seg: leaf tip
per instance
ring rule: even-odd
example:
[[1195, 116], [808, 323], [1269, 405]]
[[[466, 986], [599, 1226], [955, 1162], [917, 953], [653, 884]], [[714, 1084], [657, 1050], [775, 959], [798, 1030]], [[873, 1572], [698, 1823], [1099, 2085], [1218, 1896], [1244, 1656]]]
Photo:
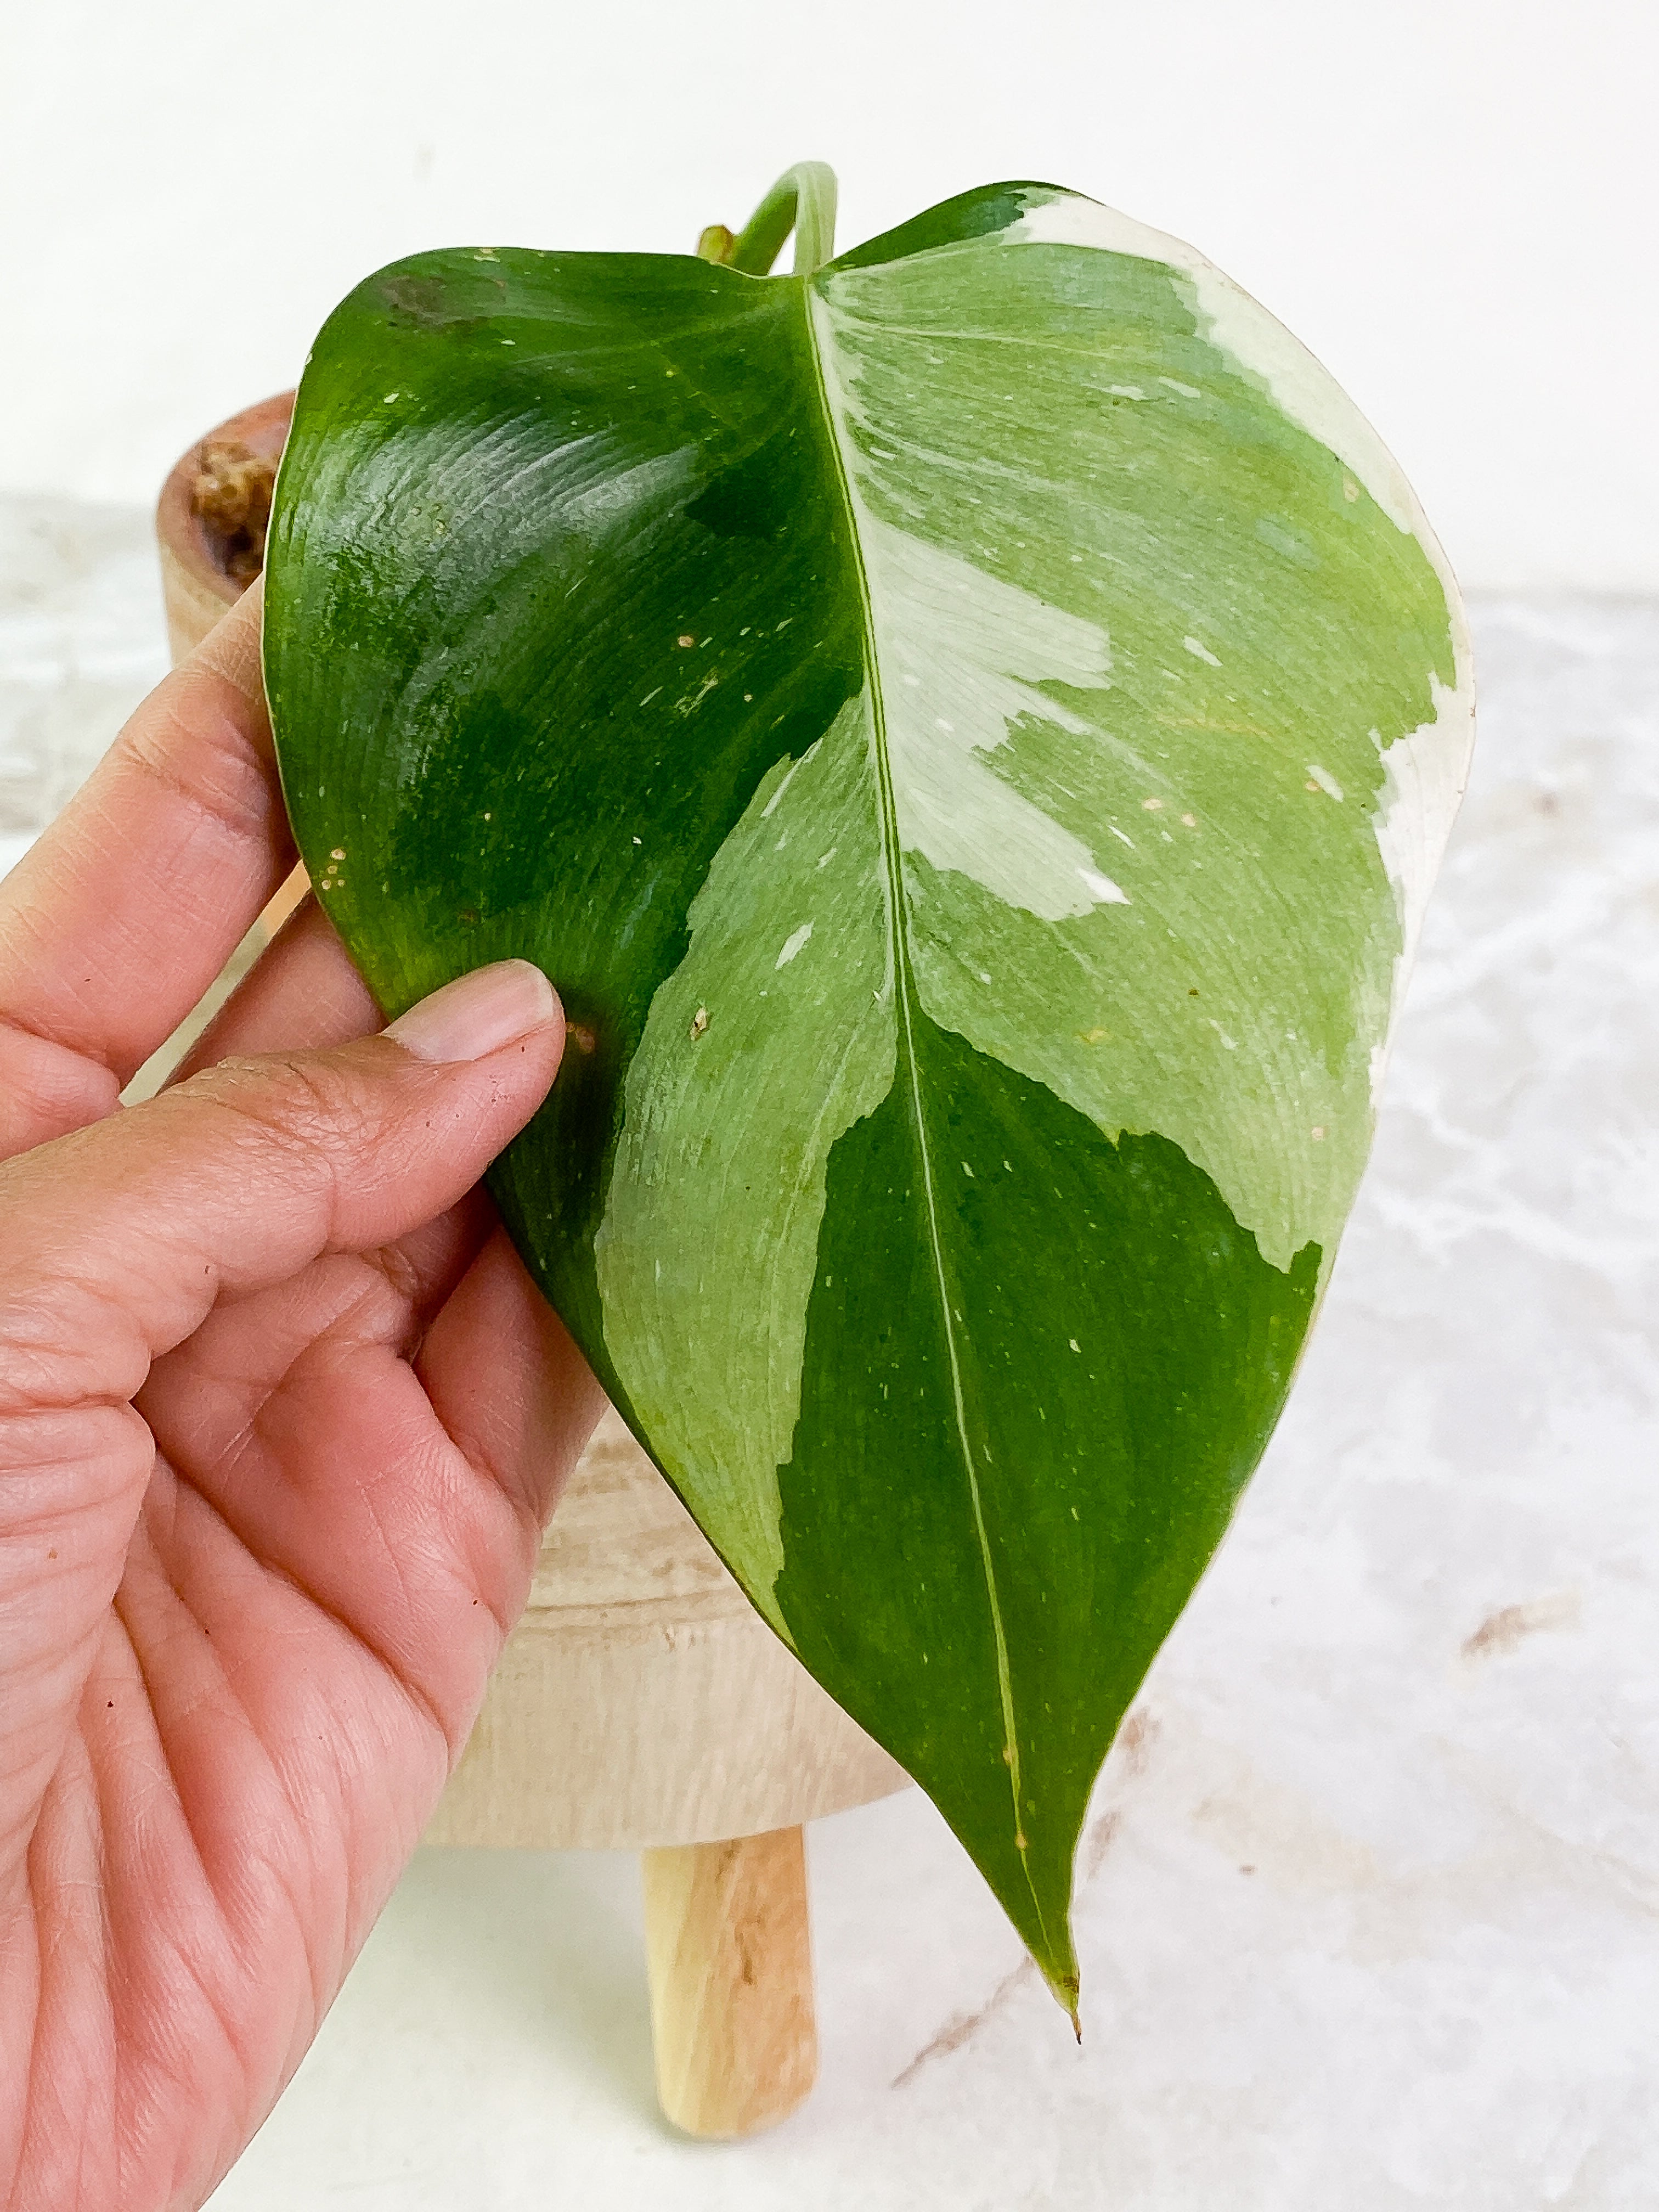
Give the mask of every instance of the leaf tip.
[[1053, 1972], [1044, 1968], [1044, 1978], [1052, 1993], [1068, 2019], [1079, 2048], [1083, 2039], [1079, 2009], [1080, 1992], [1080, 1977], [1074, 1965], [1068, 1971]]

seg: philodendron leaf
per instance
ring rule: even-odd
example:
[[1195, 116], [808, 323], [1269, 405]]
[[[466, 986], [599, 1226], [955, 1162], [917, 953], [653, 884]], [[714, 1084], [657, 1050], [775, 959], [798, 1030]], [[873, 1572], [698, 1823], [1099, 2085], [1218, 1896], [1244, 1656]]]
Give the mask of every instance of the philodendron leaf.
[[763, 278], [690, 258], [469, 250], [423, 254], [371, 277], [329, 319], [302, 381], [270, 537], [266, 667], [289, 808], [321, 898], [389, 1013], [483, 961], [526, 955], [556, 981], [573, 1040], [548, 1105], [496, 1168], [492, 1185], [518, 1247], [622, 1410], [769, 1622], [934, 1798], [1069, 2007], [1078, 1989], [1068, 1914], [1073, 1855], [1093, 1778], [1137, 1685], [1211, 1555], [1279, 1411], [1364, 1160], [1391, 1016], [1466, 767], [1472, 725], [1464, 631], [1450, 575], [1398, 470], [1326, 374], [1260, 308], [1189, 248], [1054, 187], [1009, 184], [969, 193], [807, 275]]

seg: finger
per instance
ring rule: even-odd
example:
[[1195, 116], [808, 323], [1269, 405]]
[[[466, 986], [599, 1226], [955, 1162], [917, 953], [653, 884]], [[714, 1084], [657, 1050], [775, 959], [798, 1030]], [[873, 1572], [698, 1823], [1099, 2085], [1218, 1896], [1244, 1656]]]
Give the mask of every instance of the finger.
[[[140, 1402], [167, 1462], [146, 1498], [143, 1525], [166, 1565], [166, 1578], [210, 1631], [213, 1653], [225, 1664], [238, 1632], [223, 1593], [194, 1517], [203, 1510], [292, 1592], [302, 1591], [411, 1686], [456, 1751], [475, 1712], [487, 1669], [529, 1593], [546, 1514], [605, 1404], [599, 1388], [497, 1229], [410, 1369], [402, 1329], [357, 1261], [343, 1255], [319, 1261], [293, 1284], [213, 1314], [198, 1335], [156, 1367]], [[238, 1391], [270, 1337], [283, 1335], [283, 1291], [295, 1297], [286, 1367], [269, 1372], [254, 1413], [224, 1403], [228, 1378]]]
[[301, 903], [180, 1063], [171, 1081], [173, 1085], [232, 1055], [332, 1047], [380, 1030], [383, 1020], [373, 998], [313, 895]]
[[155, 1358], [191, 1335], [219, 1296], [279, 1285], [322, 1255], [377, 1249], [453, 1206], [544, 1097], [557, 1065], [564, 1025], [550, 984], [526, 962], [507, 962], [459, 980], [410, 1011], [386, 1034], [329, 1052], [226, 1064], [158, 1098], [0, 1166], [0, 1614], [7, 1651], [7, 1692], [0, 1740], [0, 1771], [21, 1786], [0, 1790], [0, 1869], [8, 1856], [5, 1809], [38, 1794], [58, 1753], [116, 1585], [155, 1460], [150, 1433], [130, 1404]]
[[188, 1468], [199, 1487], [220, 1455], [237, 1456], [252, 1430], [263, 1424], [273, 1394], [310, 1364], [320, 1340], [331, 1344], [331, 1360], [342, 1345], [375, 1345], [404, 1362], [415, 1358], [443, 1305], [499, 1225], [483, 1191], [475, 1189], [453, 1208], [392, 1244], [361, 1255], [336, 1255], [316, 1262], [286, 1281], [238, 1297], [222, 1297], [198, 1330], [167, 1358], [155, 1364], [137, 1401], [164, 1456]]
[[563, 1324], [534, 1286], [504, 1231], [497, 1228], [429, 1328], [416, 1367], [440, 1421], [471, 1464], [485, 1470], [519, 1505], [530, 1531], [538, 1534], [556, 1505], [564, 1482], [606, 1405], [605, 1396]]
[[251, 589], [191, 656], [139, 707], [82, 791], [0, 885], [0, 1158], [8, 1157], [110, 1114], [126, 1080], [198, 1001], [250, 924], [292, 867], [294, 853], [277, 782], [259, 667], [259, 592]]
[[[177, 1084], [232, 1055], [331, 1047], [380, 1030], [380, 1011], [319, 902], [311, 896], [301, 904], [181, 1063], [171, 1082]], [[437, 1310], [456, 1285], [495, 1224], [495, 1209], [482, 1192], [475, 1190], [444, 1215], [402, 1237], [374, 1257], [387, 1276], [388, 1295], [402, 1307], [410, 1336], [417, 1341]], [[264, 1335], [264, 1352], [254, 1387], [264, 1387], [259, 1378], [283, 1372], [288, 1333], [277, 1325]], [[268, 1299], [274, 1314], [285, 1310], [280, 1292]]]

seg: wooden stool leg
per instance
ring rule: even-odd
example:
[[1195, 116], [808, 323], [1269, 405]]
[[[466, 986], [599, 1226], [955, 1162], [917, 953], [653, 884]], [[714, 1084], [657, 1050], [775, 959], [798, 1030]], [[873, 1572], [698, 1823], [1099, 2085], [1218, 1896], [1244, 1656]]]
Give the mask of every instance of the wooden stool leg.
[[817, 2075], [817, 2047], [803, 1831], [796, 1827], [708, 1844], [650, 1849], [642, 1853], [646, 1937], [658, 2092], [666, 2118], [692, 2136], [712, 2138], [744, 2136], [782, 2118], [805, 2100]]

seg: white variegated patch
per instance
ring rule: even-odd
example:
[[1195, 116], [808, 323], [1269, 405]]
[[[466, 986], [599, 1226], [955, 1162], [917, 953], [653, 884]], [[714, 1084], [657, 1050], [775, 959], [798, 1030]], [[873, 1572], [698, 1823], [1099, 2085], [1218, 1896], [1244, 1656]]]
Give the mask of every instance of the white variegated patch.
[[1414, 961], [1428, 899], [1465, 787], [1474, 732], [1474, 698], [1465, 659], [1463, 680], [1454, 692], [1436, 681], [1431, 685], [1437, 716], [1382, 750], [1386, 781], [1372, 824], [1400, 906], [1403, 944], [1396, 963], [1390, 1036], [1372, 1053], [1372, 1096], [1380, 1097], [1393, 1032]]
[[[1407, 477], [1379, 436], [1313, 354], [1251, 295], [1188, 243], [1079, 194], [1058, 193], [1042, 199], [1032, 194], [1022, 219], [1001, 234], [1006, 243], [1071, 243], [1164, 263], [1188, 285], [1204, 337], [1266, 389], [1287, 416], [1336, 455], [1395, 526], [1414, 537], [1444, 586], [1456, 660], [1457, 684], [1450, 690], [1432, 677], [1436, 718], [1382, 750], [1388, 781], [1375, 818], [1377, 838], [1399, 902], [1405, 942], [1397, 966], [1392, 1013], [1396, 1019], [1416, 950], [1424, 907], [1467, 781], [1474, 738], [1474, 675], [1467, 620], [1451, 567]], [[1377, 1080], [1386, 1057], [1386, 1041], [1372, 1055]]]
[[[830, 1151], [846, 1128], [879, 1102], [891, 1085], [896, 1047], [878, 874], [880, 855], [866, 703], [856, 698], [802, 757], [769, 773], [718, 855], [688, 915], [691, 942], [681, 966], [659, 987], [626, 1079], [626, 1115], [593, 1255], [606, 1311], [606, 1343], [636, 1415], [661, 1439], [664, 1464], [698, 1497], [701, 1522], [724, 1554], [746, 1563], [750, 1593], [763, 1607], [782, 1559], [777, 1468], [790, 1457]], [[671, 1246], [652, 1237], [651, 1224], [667, 1216], [678, 1224]], [[763, 1085], [769, 1110], [755, 1113], [756, 1085]]]
[[1090, 727], [1034, 687], [1050, 681], [1081, 689], [1108, 689], [1112, 657], [1105, 628], [1049, 604], [872, 514], [862, 490], [857, 391], [841, 370], [834, 309], [819, 296], [812, 302], [828, 405], [838, 434], [868, 599], [868, 624], [881, 685], [875, 720], [884, 734], [901, 846], [940, 868], [966, 874], [1008, 904], [1053, 921], [1125, 899], [1086, 844], [997, 776], [989, 759], [1023, 716], [1053, 720], [1080, 735]]

